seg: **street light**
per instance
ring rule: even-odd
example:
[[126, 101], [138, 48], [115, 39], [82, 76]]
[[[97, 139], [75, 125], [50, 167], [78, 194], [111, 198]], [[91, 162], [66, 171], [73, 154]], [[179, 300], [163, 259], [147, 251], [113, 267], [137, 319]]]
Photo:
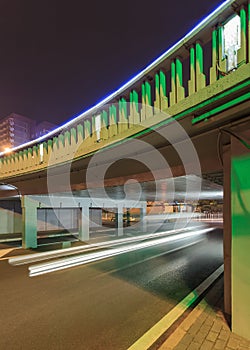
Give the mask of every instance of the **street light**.
[[19, 187], [14, 186], [14, 185], [2, 182], [0, 182], [0, 190], [7, 191], [11, 190], [15, 190], [17, 193], [20, 200], [21, 200], [21, 194], [18, 188]]

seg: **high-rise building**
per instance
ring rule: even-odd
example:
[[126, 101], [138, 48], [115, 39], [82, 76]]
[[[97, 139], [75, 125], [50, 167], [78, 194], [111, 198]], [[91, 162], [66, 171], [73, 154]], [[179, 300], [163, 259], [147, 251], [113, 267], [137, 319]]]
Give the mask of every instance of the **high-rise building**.
[[44, 135], [57, 126], [49, 122], [42, 122], [36, 125], [36, 122], [30, 118], [15, 113], [11, 113], [10, 115], [0, 120], [0, 152], [2, 152], [12, 148], [20, 145], [40, 136]]
[[35, 136], [34, 134], [33, 138], [37, 138], [47, 134], [47, 133], [51, 131], [57, 127], [58, 126], [54, 124], [47, 121], [43, 121], [43, 122], [37, 124], [35, 128]]

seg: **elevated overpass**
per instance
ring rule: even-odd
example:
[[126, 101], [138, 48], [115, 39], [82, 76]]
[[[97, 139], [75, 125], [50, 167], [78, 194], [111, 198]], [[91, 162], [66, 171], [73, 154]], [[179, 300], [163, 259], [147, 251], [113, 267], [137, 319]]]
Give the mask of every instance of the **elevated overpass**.
[[247, 338], [247, 326], [250, 320], [250, 312], [247, 298], [250, 287], [248, 248], [250, 248], [249, 223], [249, 200], [247, 194], [250, 188], [250, 182], [248, 174], [250, 154], [250, 105], [249, 101], [250, 69], [250, 3], [246, 0], [227, 0], [185, 36], [132, 79], [108, 97], [87, 111], [45, 136], [14, 149], [9, 153], [2, 153], [0, 160], [0, 181], [9, 183], [19, 188], [20, 192], [27, 195], [68, 192], [107, 186], [122, 185], [131, 179], [142, 182], [186, 175], [195, 175], [219, 182], [224, 185], [224, 246], [225, 268], [225, 311], [233, 316], [233, 330]]

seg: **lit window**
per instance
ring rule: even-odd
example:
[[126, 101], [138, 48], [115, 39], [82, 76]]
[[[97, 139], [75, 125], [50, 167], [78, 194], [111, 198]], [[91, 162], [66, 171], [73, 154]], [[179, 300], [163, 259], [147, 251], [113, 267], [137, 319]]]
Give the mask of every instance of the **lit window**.
[[97, 137], [97, 141], [100, 141], [101, 124], [101, 116], [100, 114], [96, 116], [95, 117], [95, 129]]
[[227, 70], [229, 71], [233, 69], [237, 68], [237, 52], [239, 49], [241, 45], [240, 38], [241, 40], [240, 21], [240, 17], [237, 15], [232, 18], [225, 24], [223, 29], [224, 43], [224, 55], [227, 59]]
[[40, 159], [40, 163], [44, 163], [43, 162], [44, 153], [43, 144], [40, 144], [39, 147]]

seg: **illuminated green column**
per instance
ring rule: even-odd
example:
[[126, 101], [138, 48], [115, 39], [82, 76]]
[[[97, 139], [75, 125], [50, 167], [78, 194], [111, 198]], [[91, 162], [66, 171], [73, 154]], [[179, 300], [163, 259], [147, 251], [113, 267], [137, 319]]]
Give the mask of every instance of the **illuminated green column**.
[[29, 198], [25, 196], [23, 197], [22, 198], [22, 246], [24, 249], [31, 248], [37, 248], [37, 208], [36, 203], [29, 199]]
[[195, 68], [195, 50], [193, 46], [190, 49], [190, 80], [188, 82], [188, 92], [189, 96], [195, 92], [196, 90], [196, 85]]
[[215, 28], [212, 33], [212, 66], [210, 69], [210, 84], [211, 84], [217, 80], [217, 64], [218, 58], [217, 45], [217, 31]]
[[78, 124], [77, 127], [77, 143], [80, 144], [83, 142], [84, 138], [84, 133], [83, 126], [82, 124]]
[[165, 74], [161, 69], [159, 73], [160, 81], [160, 109], [163, 111], [168, 108], [168, 102], [166, 87], [166, 76]]
[[152, 100], [151, 95], [151, 87], [150, 83], [146, 81], [145, 84], [145, 116], [147, 118], [149, 118], [153, 116]]
[[109, 137], [111, 137], [117, 135], [117, 111], [116, 106], [112, 105], [109, 108]]
[[66, 132], [65, 130], [64, 137], [64, 142], [65, 148], [68, 154], [69, 148], [71, 144], [70, 132], [67, 130]]
[[243, 6], [240, 11], [241, 29], [241, 46], [239, 50], [237, 55], [238, 67], [246, 63], [246, 59], [247, 41], [247, 22], [246, 11]]
[[[32, 160], [32, 156], [33, 154], [32, 149], [30, 146], [27, 151], [27, 167], [31, 166]], [[11, 163], [11, 155], [10, 157], [10, 165]]]
[[119, 100], [119, 116], [118, 129], [118, 133], [120, 133], [128, 129], [128, 122], [127, 107], [127, 103], [124, 97]]
[[185, 98], [185, 94], [183, 84], [183, 79], [182, 64], [179, 58], [175, 59], [177, 60], [171, 62], [171, 83], [170, 102], [170, 106], [171, 106]]
[[182, 63], [178, 57], [176, 60], [176, 101], [178, 102], [184, 99], [185, 97], [185, 93], [183, 85], [183, 68]]
[[24, 168], [25, 159], [24, 156], [24, 151], [20, 151], [18, 152], [19, 154], [19, 165], [18, 169], [23, 170]]
[[250, 61], [250, 1], [248, 0], [248, 64]]
[[139, 106], [139, 97], [137, 91], [133, 90], [132, 92], [133, 96], [133, 110], [134, 124], [137, 125], [138, 125], [140, 121]]
[[109, 135], [108, 134], [108, 114], [104, 109], [101, 113], [101, 139], [103, 140], [107, 140]]
[[[28, 151], [29, 150], [25, 149], [23, 151], [23, 160], [24, 164], [23, 167], [24, 169], [27, 168], [28, 156]], [[8, 156], [6, 159], [8, 160]]]
[[[39, 160], [39, 154], [38, 149], [39, 151], [39, 146], [35, 145], [32, 148], [32, 158], [34, 162], [34, 164], [38, 165], [40, 163]], [[46, 150], [47, 144], [46, 142], [41, 143], [43, 144], [43, 148], [44, 154], [47, 154], [47, 148]], [[13, 157], [14, 159], [14, 154]]]
[[70, 131], [70, 144], [72, 145], [76, 145], [77, 139], [76, 132], [76, 128], [71, 128]]
[[154, 107], [159, 110], [160, 110], [160, 82], [159, 74], [157, 72], [155, 75], [155, 96]]
[[91, 127], [91, 121], [89, 119], [85, 119], [84, 122], [84, 138], [86, 141], [89, 137], [90, 138], [92, 132]]
[[142, 100], [141, 113], [141, 121], [144, 121], [146, 118], [146, 98], [145, 83], [143, 83], [141, 87]]
[[138, 93], [134, 90], [130, 92], [130, 114], [128, 118], [129, 120], [129, 128], [131, 128], [135, 125], [138, 125], [140, 121], [139, 109], [138, 102]]
[[203, 49], [200, 43], [198, 42], [197, 42], [195, 47], [196, 49], [196, 91], [198, 91], [206, 86], [206, 78], [204, 73], [203, 72], [204, 68], [203, 67]]
[[250, 164], [250, 155], [249, 153], [244, 156], [232, 159], [231, 182], [232, 210], [232, 330], [233, 332], [250, 340], [249, 326], [250, 324], [250, 305], [249, 301], [250, 289], [250, 195], [250, 178], [249, 174]]
[[176, 68], [175, 63], [173, 60], [171, 63], [171, 90], [169, 96], [170, 94], [170, 106], [174, 105], [176, 102]]
[[58, 147], [61, 152], [61, 154], [64, 154], [65, 148], [65, 141], [63, 133], [62, 135], [61, 133], [58, 137]]
[[48, 159], [53, 151], [53, 142], [50, 138], [47, 142], [47, 147]]

